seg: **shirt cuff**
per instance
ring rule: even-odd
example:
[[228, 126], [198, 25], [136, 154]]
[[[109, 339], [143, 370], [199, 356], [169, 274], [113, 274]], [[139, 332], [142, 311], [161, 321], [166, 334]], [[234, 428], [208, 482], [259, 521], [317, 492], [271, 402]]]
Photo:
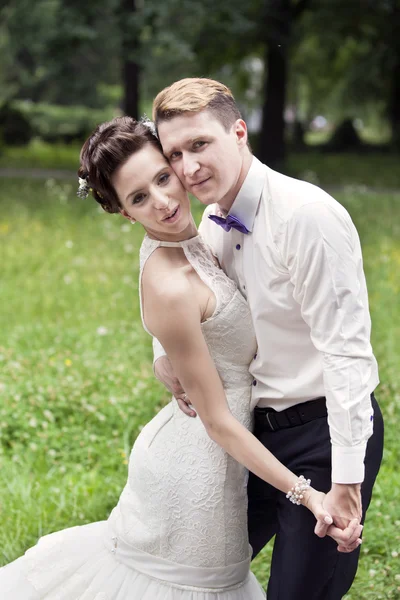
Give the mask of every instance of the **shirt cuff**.
[[364, 460], [366, 451], [366, 442], [355, 446], [348, 447], [344, 446], [332, 446], [332, 483], [345, 484], [350, 484], [363, 483], [365, 472]]

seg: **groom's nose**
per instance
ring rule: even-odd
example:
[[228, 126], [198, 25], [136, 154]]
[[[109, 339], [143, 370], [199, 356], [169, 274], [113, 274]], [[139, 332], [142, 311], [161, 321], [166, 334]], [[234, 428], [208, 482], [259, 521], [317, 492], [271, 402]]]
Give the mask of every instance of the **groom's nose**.
[[195, 156], [188, 154], [184, 154], [183, 157], [183, 174], [186, 178], [190, 178], [194, 176], [195, 173], [199, 170], [200, 166]]

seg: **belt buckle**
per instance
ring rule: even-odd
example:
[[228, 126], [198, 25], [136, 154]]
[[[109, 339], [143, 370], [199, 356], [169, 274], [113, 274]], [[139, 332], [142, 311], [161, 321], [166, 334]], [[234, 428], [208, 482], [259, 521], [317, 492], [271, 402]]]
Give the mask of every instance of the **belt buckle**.
[[268, 416], [272, 413], [266, 412], [266, 418], [270, 427], [272, 431], [275, 431], [275, 429], [272, 424], [270, 418], [270, 416]]

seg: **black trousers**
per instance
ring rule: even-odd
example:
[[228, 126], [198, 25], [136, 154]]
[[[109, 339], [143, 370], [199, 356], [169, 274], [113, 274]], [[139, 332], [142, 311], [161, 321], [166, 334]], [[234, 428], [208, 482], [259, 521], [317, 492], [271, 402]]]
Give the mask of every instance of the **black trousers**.
[[[254, 557], [276, 533], [267, 596], [267, 600], [340, 600], [350, 588], [356, 574], [360, 548], [349, 554], [339, 553], [335, 542], [330, 537], [319, 538], [314, 534], [315, 518], [309, 510], [302, 506], [293, 505], [284, 495], [251, 473], [248, 484], [249, 509], [248, 514], [249, 535]], [[256, 436], [280, 461], [296, 474], [311, 478], [312, 486], [327, 493], [331, 487], [331, 446], [327, 418], [323, 417], [302, 425], [276, 431], [259, 431]], [[383, 419], [378, 404], [372, 394], [372, 403], [374, 411], [374, 432], [368, 442], [365, 463], [365, 479], [361, 487], [363, 512], [363, 520], [371, 499], [373, 486], [380, 467], [383, 449]]]

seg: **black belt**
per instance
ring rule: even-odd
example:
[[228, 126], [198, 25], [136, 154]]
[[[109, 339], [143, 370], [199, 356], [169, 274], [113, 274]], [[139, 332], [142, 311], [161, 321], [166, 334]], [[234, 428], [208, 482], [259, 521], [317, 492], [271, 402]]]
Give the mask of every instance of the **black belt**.
[[295, 405], [285, 410], [279, 412], [272, 408], [268, 407], [256, 407], [254, 411], [255, 423], [255, 433], [262, 431], [274, 431], [297, 426], [307, 423], [313, 420], [327, 416], [326, 397], [320, 397], [315, 399]]

